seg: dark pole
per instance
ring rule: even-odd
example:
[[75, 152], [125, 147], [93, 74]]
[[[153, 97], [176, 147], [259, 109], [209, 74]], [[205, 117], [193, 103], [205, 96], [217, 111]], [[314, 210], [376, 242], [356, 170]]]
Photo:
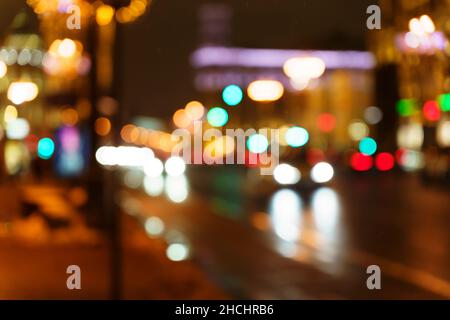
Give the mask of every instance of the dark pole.
[[[118, 172], [110, 170], [107, 175], [107, 190], [106, 198], [110, 197], [109, 199], [107, 211], [110, 218], [109, 228], [110, 232], [111, 277], [111, 299], [118, 300], [122, 298], [122, 259], [123, 253], [121, 227], [121, 211], [119, 207], [118, 199], [120, 186]], [[121, 102], [122, 76], [122, 70], [121, 66], [122, 56], [122, 25], [118, 22], [116, 25], [114, 44], [112, 55], [113, 55], [113, 65], [111, 66], [113, 70], [113, 77], [111, 87], [111, 95], [117, 102], [119, 107], [115, 118], [112, 132], [113, 138], [113, 143], [117, 146], [120, 142], [120, 129], [124, 123], [124, 111]]]
[[[115, 170], [105, 170], [99, 167], [95, 159], [95, 151], [101, 144], [96, 133], [92, 129], [91, 142], [91, 159], [89, 177], [89, 183], [90, 205], [96, 224], [105, 231], [108, 244], [109, 260], [109, 284], [110, 282], [109, 294], [111, 299], [116, 300], [121, 299], [121, 263], [120, 218], [117, 206], [117, 196], [118, 186], [116, 180], [116, 174]], [[118, 77], [115, 72], [119, 69], [114, 65], [110, 66], [113, 70], [112, 88], [106, 89], [100, 87], [98, 81], [98, 63], [107, 63], [99, 60], [98, 50], [101, 45], [101, 36], [97, 25], [93, 22], [89, 36], [89, 43], [91, 48], [92, 60], [92, 67], [90, 77], [91, 87], [90, 97], [92, 108], [90, 127], [94, 128], [95, 120], [99, 117], [98, 106], [99, 99], [102, 95], [112, 93], [107, 91], [117, 92], [117, 81]], [[118, 144], [118, 133], [116, 129], [116, 125], [113, 125], [110, 140], [113, 145]], [[115, 41], [112, 54], [115, 62], [116, 60], [117, 42]], [[94, 196], [100, 193], [100, 198]], [[115, 124], [115, 119], [110, 120]]]

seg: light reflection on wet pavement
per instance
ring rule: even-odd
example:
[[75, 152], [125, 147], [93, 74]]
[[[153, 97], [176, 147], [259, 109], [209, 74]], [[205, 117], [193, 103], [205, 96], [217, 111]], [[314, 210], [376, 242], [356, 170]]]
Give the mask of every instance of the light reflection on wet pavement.
[[[338, 180], [332, 185], [310, 190], [279, 189], [267, 196], [254, 200], [239, 194], [239, 190], [229, 190], [228, 194], [218, 195], [210, 192], [193, 190], [183, 178], [183, 183], [165, 185], [166, 197], [151, 197], [132, 192], [132, 197], [138, 199], [141, 207], [140, 214], [160, 217], [168, 227], [182, 233], [192, 248], [193, 256], [217, 282], [237, 297], [266, 298], [450, 298], [449, 217], [448, 208], [450, 203], [445, 190], [428, 188], [413, 177], [391, 175], [383, 177], [348, 177], [344, 180]], [[382, 290], [377, 292], [368, 290], [366, 286], [366, 268], [373, 264], [380, 265], [382, 272]], [[420, 194], [412, 198], [408, 194]]]

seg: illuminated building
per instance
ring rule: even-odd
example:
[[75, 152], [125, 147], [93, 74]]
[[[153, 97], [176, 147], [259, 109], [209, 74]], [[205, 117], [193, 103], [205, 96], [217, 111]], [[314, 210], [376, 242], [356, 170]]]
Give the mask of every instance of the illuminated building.
[[[448, 152], [450, 146], [445, 137], [450, 137], [450, 132], [447, 125], [450, 120], [448, 99], [450, 91], [449, 62], [450, 48], [448, 39], [450, 39], [450, 2], [446, 1], [416, 0], [403, 1], [383, 0], [380, 3], [383, 15], [382, 30], [370, 32], [370, 42], [377, 61], [377, 82], [380, 92], [381, 103], [396, 121], [391, 121], [392, 125], [396, 130], [391, 136], [391, 141], [396, 141], [399, 148], [407, 151], [405, 155], [414, 155], [412, 165], [405, 164], [405, 170], [420, 169], [425, 166], [424, 175], [430, 177], [443, 178], [449, 172], [450, 164]], [[385, 132], [392, 131], [386, 128]], [[417, 161], [418, 156], [421, 160]]]
[[[279, 128], [285, 125], [296, 125], [306, 128], [311, 135], [310, 146], [325, 150], [343, 151], [351, 147], [357, 148], [357, 144], [349, 138], [348, 127], [352, 120], [364, 118], [364, 109], [374, 105], [373, 79], [374, 57], [372, 53], [361, 51], [311, 50], [242, 48], [230, 46], [229, 40], [232, 13], [229, 7], [223, 4], [201, 6], [200, 11], [200, 44], [191, 57], [191, 63], [195, 71], [195, 85], [202, 103], [209, 109], [220, 107], [225, 108], [229, 115], [229, 120], [226, 126], [232, 128]], [[243, 98], [236, 99], [240, 103], [228, 103], [229, 92], [223, 91], [231, 85], [238, 87], [245, 93]]]
[[0, 48], [0, 63], [6, 67], [0, 81], [0, 127], [5, 128], [6, 135], [0, 141], [0, 152], [3, 156], [0, 166], [5, 168], [5, 174], [13, 175], [24, 173], [28, 170], [31, 161], [36, 154], [34, 139], [36, 133], [43, 128], [42, 116], [43, 110], [42, 92], [44, 87], [44, 76], [42, 70], [42, 62], [44, 55], [42, 38], [37, 34], [38, 22], [33, 13], [28, 10], [22, 10], [14, 19]]

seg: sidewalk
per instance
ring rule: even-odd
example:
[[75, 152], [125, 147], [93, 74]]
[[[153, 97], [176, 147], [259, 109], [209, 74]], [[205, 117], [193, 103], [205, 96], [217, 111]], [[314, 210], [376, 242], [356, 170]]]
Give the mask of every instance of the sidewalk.
[[[72, 222], [67, 226], [55, 228], [49, 226], [47, 221], [40, 215], [32, 213], [28, 218], [19, 218], [16, 211], [20, 206], [15, 202], [19, 200], [18, 191], [3, 186], [0, 200], [3, 216], [0, 222], [0, 299], [108, 299], [110, 295], [110, 263], [108, 244], [103, 234], [88, 228], [76, 210], [66, 209], [67, 217]], [[226, 295], [213, 285], [205, 275], [192, 261], [173, 262], [166, 259], [166, 244], [160, 240], [149, 239], [142, 228], [130, 216], [123, 216], [122, 221], [123, 267], [122, 299], [227, 299]], [[73, 264], [80, 266], [82, 289], [70, 291], [66, 287], [66, 267]], [[50, 191], [56, 186], [39, 186], [40, 191], [36, 190], [37, 194], [43, 190], [48, 190], [43, 193], [55, 200], [55, 193]], [[11, 222], [5, 222], [5, 211], [10, 213]], [[68, 203], [61, 198], [57, 201], [64, 206]], [[9, 190], [7, 195], [5, 190]]]

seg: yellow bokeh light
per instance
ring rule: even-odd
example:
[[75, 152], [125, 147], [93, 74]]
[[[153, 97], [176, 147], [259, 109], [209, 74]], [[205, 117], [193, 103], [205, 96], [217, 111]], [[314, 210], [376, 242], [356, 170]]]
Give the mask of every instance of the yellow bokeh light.
[[325, 72], [326, 66], [324, 62], [320, 58], [312, 57], [296, 57], [290, 59], [286, 61], [283, 67], [284, 72], [287, 76], [295, 81], [301, 80], [304, 81], [311, 79], [319, 78]]
[[75, 42], [73, 40], [66, 38], [60, 42], [58, 47], [58, 51], [57, 51], [59, 55], [65, 58], [69, 58], [73, 56], [76, 52], [77, 47]]
[[434, 23], [431, 18], [427, 15], [422, 15], [419, 20], [423, 30], [427, 33], [430, 34], [436, 31]]
[[114, 8], [108, 5], [102, 5], [97, 9], [96, 14], [96, 20], [97, 24], [101, 26], [105, 26], [109, 24], [112, 20], [114, 16], [115, 11]]
[[58, 40], [54, 40], [51, 44], [48, 51], [49, 51], [50, 54], [54, 55], [58, 55], [59, 45], [60, 47], [61, 41], [60, 39], [56, 39]]
[[116, 18], [118, 22], [123, 23], [128, 23], [133, 21], [134, 20], [134, 16], [132, 14], [131, 10], [127, 7], [122, 7], [124, 8], [120, 8], [116, 13]]
[[103, 136], [105, 136], [109, 134], [111, 130], [111, 123], [109, 119], [105, 117], [101, 117], [95, 120], [95, 131], [98, 135]]
[[4, 115], [4, 122], [7, 123], [16, 120], [18, 116], [18, 113], [17, 108], [11, 105], [9, 105], [5, 108]]
[[61, 120], [64, 125], [69, 126], [75, 126], [77, 123], [79, 118], [78, 114], [76, 110], [72, 108], [66, 108], [68, 109], [64, 109], [61, 113]]
[[39, 90], [36, 84], [32, 82], [28, 82], [24, 81], [25, 82], [15, 82], [11, 83], [8, 89], [7, 96], [10, 101], [17, 105], [34, 100], [37, 96], [39, 94]]
[[185, 110], [187, 115], [189, 118], [190, 119], [194, 121], [199, 120], [204, 116], [205, 110], [204, 106], [199, 102], [197, 101], [191, 101], [185, 106]]
[[135, 11], [135, 15], [139, 16], [142, 15], [145, 11], [147, 4], [148, 3], [144, 0], [132, 0], [130, 4], [130, 8], [134, 13]]
[[248, 94], [251, 99], [258, 102], [270, 102], [279, 100], [283, 96], [284, 92], [284, 88], [282, 84], [278, 81], [274, 80], [258, 80], [249, 84], [247, 91]]
[[180, 109], [176, 111], [173, 116], [173, 122], [176, 126], [180, 128], [184, 128], [188, 127], [191, 123], [191, 121], [186, 112], [184, 109]]
[[2, 78], [6, 75], [7, 71], [7, 65], [2, 61], [0, 61], [0, 78]]

